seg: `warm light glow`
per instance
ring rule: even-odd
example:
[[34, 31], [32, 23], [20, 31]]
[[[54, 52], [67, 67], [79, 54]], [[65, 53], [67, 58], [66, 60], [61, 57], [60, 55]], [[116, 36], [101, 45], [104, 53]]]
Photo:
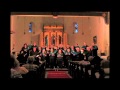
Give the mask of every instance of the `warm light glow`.
[[55, 19], [59, 17], [55, 16], [53, 16], [54, 19], [55, 17]]

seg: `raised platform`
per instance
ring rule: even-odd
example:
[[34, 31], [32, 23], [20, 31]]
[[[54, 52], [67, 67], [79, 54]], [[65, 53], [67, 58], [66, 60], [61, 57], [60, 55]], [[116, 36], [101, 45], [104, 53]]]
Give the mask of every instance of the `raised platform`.
[[[63, 69], [59, 68], [58, 67], [58, 71], [68, 71], [68, 69], [66, 68], [61, 68]], [[55, 71], [57, 69], [46, 68], [46, 71]]]
[[46, 78], [72, 78], [68, 73], [68, 69], [66, 68], [61, 68], [55, 69], [57, 68], [52, 69], [50, 68], [46, 68], [45, 77]]
[[54, 78], [59, 79], [71, 79], [72, 78], [68, 73], [68, 71], [47, 71], [46, 73], [46, 77], [45, 78], [51, 79], [49, 78], [54, 79], [56, 79]]

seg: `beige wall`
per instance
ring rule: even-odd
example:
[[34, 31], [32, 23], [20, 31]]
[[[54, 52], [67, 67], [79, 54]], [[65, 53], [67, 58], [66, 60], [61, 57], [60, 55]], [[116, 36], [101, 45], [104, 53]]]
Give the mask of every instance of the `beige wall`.
[[[71, 45], [79, 44], [81, 47], [83, 44], [83, 42], [86, 42], [89, 46], [90, 42], [91, 34], [89, 30], [89, 25], [88, 21], [89, 23], [88, 17], [78, 17], [80, 18], [76, 17], [70, 18], [69, 16], [69, 18], [65, 18], [64, 22], [65, 26], [65, 32], [68, 33], [68, 43]], [[73, 30], [75, 29], [73, 23], [76, 22], [77, 22], [79, 26], [78, 27], [78, 31], [79, 29], [78, 33], [74, 33], [73, 35]], [[81, 33], [84, 32], [84, 34]]]
[[[16, 17], [15, 16], [11, 16], [11, 21], [10, 19], [11, 26], [11, 28], [10, 26], [11, 31], [16, 31]], [[11, 51], [13, 51], [16, 49], [13, 50], [13, 44], [15, 44], [16, 40], [16, 34], [11, 34], [10, 37], [11, 37], [10, 40], [11, 40], [10, 47]], [[16, 48], [16, 44], [14, 47], [15, 48]]]
[[109, 25], [105, 23], [105, 21], [103, 17], [97, 17], [95, 18], [91, 18], [91, 37], [96, 36], [97, 36], [97, 44], [99, 48], [98, 52], [99, 54], [103, 52], [104, 52], [108, 55], [109, 55], [108, 51], [109, 52], [108, 48], [109, 50], [109, 42], [110, 44], [109, 39]]
[[[93, 41], [93, 37], [96, 36], [97, 36], [97, 44], [99, 48], [98, 53], [100, 54], [101, 52], [105, 52], [108, 56], [109, 54], [109, 42], [110, 44], [109, 39], [109, 24], [106, 24], [104, 19], [103, 17], [99, 17], [95, 16], [97, 17], [82, 17], [66, 18], [64, 19], [65, 31], [66, 32], [68, 33], [68, 43], [71, 45], [75, 45], [77, 42], [81, 47], [83, 44], [83, 42], [85, 42], [89, 45], [91, 45]], [[76, 22], [77, 22], [79, 26], [79, 32], [77, 34], [73, 34], [73, 23]]]
[[[90, 46], [93, 40], [93, 36], [97, 36], [97, 44], [99, 48], [99, 53], [102, 52], [106, 52], [107, 55], [109, 55], [109, 25], [105, 24], [104, 18], [102, 17], [63, 17], [65, 18], [60, 17], [56, 19], [54, 19], [51, 17], [28, 17], [18, 16], [15, 16], [11, 17], [11, 29], [14, 30], [15, 30], [15, 34], [12, 34], [11, 39], [11, 49], [12, 47], [13, 42], [15, 42], [15, 51], [19, 51], [25, 42], [26, 43], [31, 44], [31, 34], [32, 36], [32, 40], [37, 42], [38, 45], [40, 41], [40, 39], [39, 38], [42, 31], [43, 25], [44, 24], [64, 24], [64, 30], [68, 35], [68, 44], [73, 45], [75, 45], [77, 43], [81, 46], [82, 46], [84, 41], [85, 42]], [[35, 34], [32, 34], [28, 32], [28, 26], [31, 21], [34, 22], [33, 30], [35, 30]], [[73, 30], [74, 28], [73, 23], [76, 22], [77, 22], [79, 26], [79, 32], [77, 34], [73, 34]], [[26, 33], [24, 36], [24, 29]], [[83, 32], [84, 34], [81, 33]]]

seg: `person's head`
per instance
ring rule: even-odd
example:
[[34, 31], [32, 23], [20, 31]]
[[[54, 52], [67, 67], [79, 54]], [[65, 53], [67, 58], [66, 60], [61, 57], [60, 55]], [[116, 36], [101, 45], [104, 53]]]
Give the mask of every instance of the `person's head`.
[[25, 42], [24, 47], [27, 48], [27, 44]]
[[49, 51], [49, 47], [46, 47], [46, 50]]
[[85, 50], [85, 48], [81, 48], [81, 50]]
[[80, 52], [80, 48], [78, 47], [76, 47], [76, 51], [79, 52]]
[[39, 50], [41, 50], [41, 47], [39, 45]]
[[66, 47], [69, 48], [71, 46], [67, 45]]
[[87, 47], [87, 51], [90, 51], [91, 50], [90, 47]]
[[67, 48], [67, 52], [70, 52], [70, 48]]
[[58, 53], [62, 53], [62, 50], [60, 49], [59, 48]]
[[42, 49], [42, 53], [46, 53], [46, 50], [44, 49]]
[[80, 50], [83, 55], [84, 50], [85, 49], [82, 49]]
[[49, 50], [52, 52], [55, 50], [52, 48]]
[[35, 60], [34, 56], [29, 56], [27, 59], [27, 63], [32, 64]]
[[33, 51], [35, 52], [36, 51], [36, 47], [33, 47]]
[[18, 60], [16, 59], [14, 55], [10, 55], [10, 68], [15, 68], [20, 66], [20, 64]]

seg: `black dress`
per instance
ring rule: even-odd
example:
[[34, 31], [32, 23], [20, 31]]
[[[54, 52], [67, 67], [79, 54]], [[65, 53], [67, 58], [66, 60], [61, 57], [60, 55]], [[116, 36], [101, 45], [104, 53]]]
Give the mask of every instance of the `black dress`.
[[63, 58], [63, 53], [59, 54], [58, 52], [57, 55], [57, 66], [60, 68], [62, 68], [64, 63], [63, 60], [64, 56]]
[[55, 67], [56, 63], [56, 56], [55, 52], [50, 52], [49, 56], [50, 62], [50, 67], [53, 68]]

